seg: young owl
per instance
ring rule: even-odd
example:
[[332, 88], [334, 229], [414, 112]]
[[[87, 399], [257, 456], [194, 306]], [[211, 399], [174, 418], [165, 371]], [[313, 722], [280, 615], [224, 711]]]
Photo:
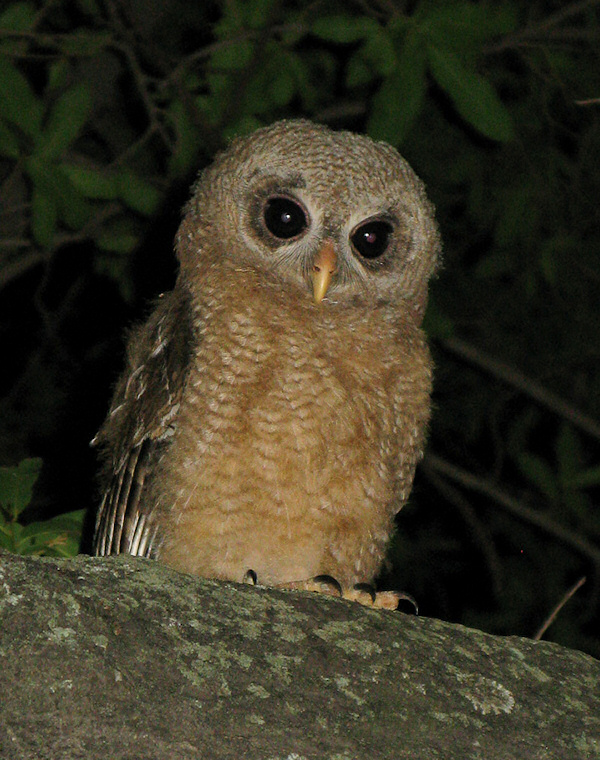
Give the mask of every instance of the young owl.
[[407, 499], [423, 445], [430, 410], [431, 360], [420, 324], [426, 304], [428, 281], [436, 265], [440, 246], [433, 210], [419, 179], [392, 146], [301, 120], [279, 122], [233, 142], [198, 179], [175, 241], [180, 270], [174, 290], [162, 296], [148, 321], [133, 331], [127, 348], [127, 366], [117, 385], [109, 414], [96, 438], [104, 458], [104, 494], [96, 524], [94, 549], [97, 555], [124, 553], [156, 558], [180, 570], [207, 577], [242, 581], [251, 572], [265, 585], [298, 587], [323, 574], [335, 578], [347, 596], [355, 584], [371, 583], [381, 566], [397, 513]]

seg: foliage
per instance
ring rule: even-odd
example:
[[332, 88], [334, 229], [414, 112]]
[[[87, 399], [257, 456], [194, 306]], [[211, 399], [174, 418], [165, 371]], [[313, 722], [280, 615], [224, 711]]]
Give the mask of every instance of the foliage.
[[[72, 466], [105, 410], [110, 381], [120, 364], [117, 336], [129, 318], [143, 315], [143, 300], [170, 283], [164, 253], [177, 225], [176, 205], [196, 171], [232, 136], [284, 116], [303, 116], [367, 133], [396, 145], [426, 182], [436, 204], [445, 243], [445, 264], [433, 287], [426, 323], [438, 367], [429, 453], [420, 472], [412, 502], [402, 513], [388, 581], [416, 594], [424, 611], [500, 632], [531, 634], [579, 576], [589, 578], [549, 631], [558, 640], [600, 654], [600, 644], [589, 634], [599, 617], [600, 520], [596, 506], [600, 487], [600, 376], [598, 369], [600, 230], [598, 207], [600, 151], [600, 1], [562, 3], [557, 0], [326, 1], [262, 0], [194, 3], [172, 0], [157, 5], [146, 0], [23, 0], [8, 3], [0, 15], [0, 335], [2, 354], [16, 357], [2, 383], [0, 455], [5, 461], [42, 453], [49, 469], [64, 473], [54, 491], [49, 484], [38, 509], [56, 511], [92, 494], [89, 486], [67, 487], [78, 474], [88, 484], [91, 465]], [[57, 441], [74, 440], [65, 455]], [[74, 418], [82, 425], [73, 440]]]
[[23, 524], [21, 518], [31, 499], [33, 488], [39, 474], [42, 462], [38, 458], [25, 459], [14, 467], [0, 467], [0, 547], [15, 553], [27, 555], [42, 555], [60, 557], [69, 557], [77, 554], [85, 510], [59, 515], [51, 519]]

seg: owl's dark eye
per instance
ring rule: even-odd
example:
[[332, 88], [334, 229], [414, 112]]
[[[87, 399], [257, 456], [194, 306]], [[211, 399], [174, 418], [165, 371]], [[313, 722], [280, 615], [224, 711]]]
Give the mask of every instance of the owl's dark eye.
[[373, 220], [365, 223], [358, 227], [351, 235], [351, 242], [355, 250], [363, 257], [370, 260], [379, 258], [384, 254], [387, 249], [390, 237], [393, 230], [392, 226], [389, 222], [381, 220]]
[[307, 228], [308, 224], [307, 216], [301, 205], [297, 202], [289, 198], [279, 196], [268, 199], [263, 212], [264, 223], [268, 231], [277, 238], [283, 240], [288, 240], [298, 236]]

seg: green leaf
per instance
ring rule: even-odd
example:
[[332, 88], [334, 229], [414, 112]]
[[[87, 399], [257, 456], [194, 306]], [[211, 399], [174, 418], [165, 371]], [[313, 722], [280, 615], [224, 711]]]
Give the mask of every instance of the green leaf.
[[62, 220], [70, 229], [81, 229], [89, 219], [91, 214], [91, 209], [83, 196], [73, 185], [63, 167], [54, 165], [37, 156], [33, 155], [26, 160], [24, 165], [34, 185], [32, 197], [32, 226], [35, 239], [40, 245], [50, 248], [58, 219]]
[[131, 252], [136, 246], [139, 240], [139, 236], [132, 234], [128, 234], [125, 232], [109, 232], [101, 234], [98, 238], [97, 243], [101, 249], [115, 253], [120, 253], [125, 254]]
[[[218, 125], [226, 105], [226, 93], [211, 87], [211, 96], [200, 95], [194, 99], [194, 105], [203, 115], [209, 125], [214, 126]], [[214, 76], [209, 75], [207, 78], [209, 80], [220, 79], [222, 75]]]
[[561, 481], [565, 481], [575, 476], [580, 468], [582, 459], [581, 441], [572, 426], [566, 423], [562, 423], [555, 445], [556, 457], [558, 465]]
[[24, 57], [28, 54], [28, 47], [29, 41], [26, 35], [21, 36], [17, 34], [11, 36], [10, 32], [29, 32], [32, 28], [34, 24], [36, 16], [35, 8], [31, 3], [25, 2], [16, 2], [11, 4], [4, 12], [0, 14], [0, 29], [3, 33], [0, 37], [0, 55], [5, 54], [9, 57], [14, 56], [15, 60]]
[[42, 157], [50, 160], [60, 157], [64, 152], [78, 136], [89, 115], [91, 108], [91, 97], [88, 86], [84, 83], [79, 83], [63, 93], [54, 105], [50, 113], [43, 135], [38, 142], [37, 153]]
[[273, 61], [275, 65], [270, 66], [273, 74], [269, 87], [269, 93], [271, 101], [276, 107], [282, 107], [288, 104], [293, 98], [296, 93], [296, 81], [293, 75], [293, 68], [288, 64], [292, 54], [288, 55], [282, 54], [274, 57]]
[[397, 57], [393, 41], [389, 33], [384, 28], [377, 26], [372, 31], [367, 37], [363, 45], [360, 50], [360, 55], [372, 68], [376, 73], [383, 76], [387, 76], [392, 73], [397, 63]]
[[294, 52], [291, 53], [285, 57], [286, 65], [289, 69], [294, 81], [295, 93], [301, 98], [309, 89], [314, 88], [314, 84], [311, 83], [309, 66], [305, 58]]
[[523, 453], [518, 459], [518, 464], [521, 471], [532, 485], [538, 488], [540, 492], [546, 495], [551, 502], [556, 503], [559, 499], [559, 492], [556, 475], [552, 467], [539, 456], [529, 453]]
[[[98, 236], [96, 241], [100, 249], [113, 253], [120, 254], [126, 254], [132, 251], [139, 242], [140, 235], [133, 219], [126, 217], [122, 217], [111, 222], [103, 227], [102, 231]], [[102, 271], [109, 271], [115, 259], [108, 259], [102, 265]], [[122, 267], [122, 263], [116, 265], [121, 268], [113, 271], [121, 273]], [[108, 262], [107, 266], [104, 265]]]
[[112, 200], [118, 197], [118, 189], [115, 175], [107, 173], [101, 169], [94, 169], [86, 167], [72, 165], [62, 164], [61, 168], [64, 173], [77, 191], [86, 197], [91, 199]]
[[223, 137], [227, 142], [238, 136], [247, 135], [253, 132], [265, 124], [260, 122], [253, 116], [244, 116], [227, 127], [223, 131]]
[[461, 117], [470, 125], [488, 138], [502, 142], [510, 141], [513, 136], [513, 129], [510, 115], [498, 97], [491, 84], [473, 69], [465, 68], [458, 57], [448, 50], [429, 44], [427, 49], [430, 70], [437, 83], [447, 92]]
[[336, 14], [337, 15], [324, 16], [315, 20], [311, 26], [311, 30], [312, 34], [326, 41], [342, 44], [346, 44], [358, 41], [366, 37], [375, 29], [379, 26], [373, 19], [363, 16], [355, 16]]
[[212, 29], [216, 39], [221, 41], [229, 39], [244, 32], [244, 17], [238, 0], [229, 0], [223, 7], [223, 13], [214, 23]]
[[238, 71], [244, 68], [250, 64], [254, 51], [254, 44], [248, 40], [225, 40], [221, 44], [213, 53], [210, 59], [210, 66], [211, 70], [219, 72], [225, 72]]
[[72, 70], [69, 61], [65, 58], [61, 58], [51, 64], [48, 71], [48, 79], [45, 91], [45, 98], [46, 102], [54, 100], [57, 93], [63, 91], [67, 88]]
[[541, 416], [540, 410], [534, 406], [529, 406], [519, 413], [513, 416], [511, 423], [507, 431], [506, 441], [508, 450], [517, 458], [525, 450], [535, 428], [539, 424]]
[[[125, 302], [131, 302], [133, 297], [133, 292], [132, 281], [129, 269], [129, 260], [126, 254], [131, 250], [131, 246], [128, 251], [111, 251], [107, 245], [104, 249], [107, 253], [94, 256], [93, 262], [95, 270], [98, 274], [110, 278], [118, 286], [120, 294]], [[133, 248], [139, 241], [139, 236], [135, 238]], [[115, 230], [114, 236], [115, 240], [118, 234]]]
[[423, 321], [423, 328], [429, 338], [433, 338], [437, 340], [443, 340], [452, 337], [455, 333], [454, 325], [450, 316], [440, 310], [436, 300], [430, 295]]
[[577, 243], [572, 234], [562, 230], [554, 233], [554, 236], [544, 241], [539, 243], [539, 257], [540, 271], [546, 282], [552, 286], [558, 285], [561, 269], [561, 263], [570, 260], [577, 255]]
[[119, 197], [131, 208], [141, 214], [149, 216], [155, 212], [163, 197], [159, 190], [152, 185], [133, 173], [124, 171], [116, 175], [116, 180]]
[[169, 159], [168, 170], [169, 176], [180, 176], [190, 171], [196, 160], [200, 138], [199, 131], [181, 100], [174, 100], [168, 109], [167, 113], [171, 126], [176, 134], [175, 147]]
[[103, 19], [103, 14], [95, 0], [76, 0], [76, 3], [83, 12], [84, 13], [97, 19]]
[[494, 237], [497, 247], [512, 248], [529, 235], [536, 229], [542, 209], [535, 196], [536, 186], [531, 183], [525, 182], [521, 184], [513, 184], [503, 189], [499, 194], [496, 203], [498, 218], [495, 226]]
[[32, 209], [31, 225], [33, 237], [37, 244], [44, 248], [51, 249], [56, 230], [58, 218], [58, 210], [55, 198], [51, 190], [44, 186], [38, 185], [33, 188], [31, 201]]
[[301, 21], [298, 23], [283, 27], [280, 33], [281, 44], [285, 47], [289, 49], [293, 48], [296, 45], [305, 37], [305, 30]]
[[0, 56], [0, 116], [21, 129], [24, 133], [33, 138], [37, 137], [40, 131], [43, 109], [42, 101], [37, 99], [26, 78], [6, 59]]
[[31, 499], [33, 488], [42, 467], [42, 460], [38, 458], [29, 458], [21, 461], [16, 467], [0, 467], [0, 506], [15, 519], [28, 505]]
[[256, 70], [249, 82], [245, 86], [243, 99], [245, 115], [267, 114], [274, 109], [287, 105], [296, 93], [296, 84], [294, 54], [288, 54], [277, 45], [267, 44], [264, 53], [264, 64]]
[[68, 227], [74, 230], [79, 230], [88, 222], [92, 214], [92, 210], [81, 192], [77, 190], [70, 180], [62, 165], [54, 167], [52, 177], [54, 186], [58, 201], [59, 217]]
[[14, 551], [24, 555], [39, 555], [61, 557], [72, 557], [78, 553], [86, 510], [79, 510], [68, 513], [62, 514], [48, 520], [31, 523], [23, 527], [16, 540]]
[[60, 39], [60, 49], [66, 56], [77, 56], [82, 57], [95, 56], [112, 42], [112, 35], [108, 32], [94, 32], [83, 30], [64, 35]]
[[498, 278], [511, 273], [513, 269], [514, 264], [511, 256], [507, 250], [500, 247], [496, 247], [487, 255], [482, 258], [476, 265], [474, 274], [476, 278], [481, 279]]
[[377, 77], [372, 68], [361, 55], [359, 51], [351, 57], [348, 62], [346, 74], [346, 84], [348, 88], [360, 87], [371, 83]]
[[583, 489], [596, 487], [600, 485], [600, 465], [579, 472], [565, 481], [565, 485], [569, 488], [576, 489]]
[[252, 29], [260, 29], [265, 27], [269, 22], [272, 16], [274, 0], [252, 0], [252, 2], [240, 3], [240, 11], [243, 15], [245, 25]]
[[296, 77], [299, 84], [299, 96], [302, 102], [303, 109], [307, 112], [313, 112], [322, 102], [323, 94], [334, 90], [339, 68], [338, 58], [329, 51], [323, 48], [311, 50], [309, 54], [303, 56], [303, 66], [301, 71], [296, 73]]
[[427, 85], [425, 49], [419, 34], [407, 36], [401, 51], [396, 69], [384, 81], [372, 101], [371, 116], [367, 125], [367, 132], [376, 139], [384, 140], [397, 147], [406, 136], [422, 110]]
[[377, 26], [372, 31], [367, 37], [364, 43], [350, 59], [347, 66], [346, 83], [350, 88], [367, 84], [373, 81], [376, 76], [389, 76], [394, 70], [397, 64], [397, 57], [392, 38], [387, 29]]
[[436, 5], [422, 14], [422, 28], [437, 46], [451, 49], [458, 54], [470, 56], [480, 52], [482, 45], [489, 40], [507, 34], [517, 26], [517, 13], [514, 4], [506, 3], [495, 5], [486, 3], [460, 2], [454, 1], [444, 7]]
[[21, 534], [24, 527], [17, 522], [12, 520], [6, 521], [3, 516], [2, 512], [0, 510], [0, 547], [14, 553], [17, 552], [17, 548], [19, 544]]
[[20, 152], [19, 141], [9, 127], [0, 120], [0, 154], [9, 158], [16, 159], [19, 157]]
[[0, 16], [0, 29], [16, 31], [27, 31], [31, 29], [35, 20], [35, 8], [32, 3], [24, 2], [16, 2], [9, 6]]

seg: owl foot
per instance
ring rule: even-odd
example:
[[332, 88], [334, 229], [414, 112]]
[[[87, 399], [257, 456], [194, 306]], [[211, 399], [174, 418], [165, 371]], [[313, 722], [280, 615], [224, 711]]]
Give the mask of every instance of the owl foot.
[[354, 601], [366, 606], [380, 609], [397, 610], [401, 601], [407, 601], [412, 608], [413, 613], [418, 615], [418, 606], [416, 600], [411, 596], [405, 592], [393, 591], [377, 591], [370, 585], [361, 583], [349, 588], [343, 589], [342, 597]]
[[282, 588], [312, 591], [332, 595], [356, 602], [364, 606], [380, 609], [396, 610], [401, 601], [407, 601], [412, 606], [414, 613], [418, 615], [418, 606], [414, 598], [405, 592], [391, 591], [375, 591], [374, 587], [365, 583], [358, 583], [351, 587], [344, 587], [333, 577], [326, 575], [320, 575], [310, 579], [277, 585]]
[[[414, 613], [418, 615], [418, 606], [413, 597], [406, 593], [394, 591], [384, 591], [376, 592], [370, 584], [359, 583], [351, 587], [344, 587], [334, 578], [328, 575], [320, 575], [306, 580], [276, 584], [275, 588], [310, 591], [334, 596], [356, 602], [364, 606], [381, 609], [396, 610], [401, 601], [407, 601], [413, 607]], [[257, 586], [257, 574], [252, 570], [248, 570], [244, 577], [244, 583]]]
[[396, 610], [401, 600], [408, 600], [414, 608], [415, 612], [418, 612], [416, 601], [406, 593], [393, 591], [383, 591], [377, 592], [370, 584], [360, 583], [348, 588], [340, 585], [332, 576], [322, 575], [307, 580], [284, 584], [279, 587], [313, 591], [339, 597], [356, 602], [364, 606], [381, 609]]

